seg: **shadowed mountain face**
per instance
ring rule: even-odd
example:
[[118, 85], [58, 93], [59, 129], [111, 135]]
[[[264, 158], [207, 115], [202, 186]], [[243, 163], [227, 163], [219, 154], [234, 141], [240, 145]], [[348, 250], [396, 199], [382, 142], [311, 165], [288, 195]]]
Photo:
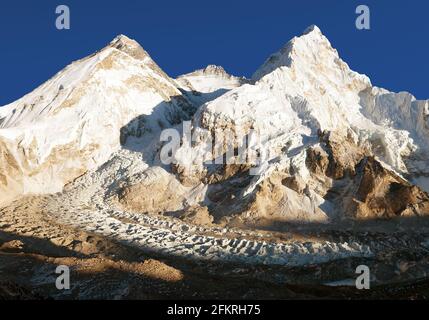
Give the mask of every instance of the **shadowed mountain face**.
[[[384, 258], [399, 259], [411, 249], [416, 258], [427, 251], [427, 217], [429, 213], [429, 149], [428, 101], [418, 101], [409, 93], [395, 93], [373, 86], [367, 76], [352, 71], [318, 28], [312, 26], [267, 59], [250, 80], [229, 75], [222, 67], [210, 66], [173, 79], [163, 72], [139, 44], [125, 36], [119, 36], [97, 53], [71, 64], [37, 89], [10, 105], [0, 108], [0, 207], [4, 215], [0, 215], [0, 228], [13, 229], [18, 242], [29, 229], [43, 238], [61, 238], [49, 223], [35, 226], [38, 222], [47, 220], [137, 249], [175, 258], [227, 263], [294, 267], [327, 264], [339, 260], [372, 262], [376, 266], [387, 264]], [[169, 153], [172, 163], [163, 162], [163, 148], [170, 142], [162, 138], [166, 130], [177, 131], [180, 143]], [[257, 165], [243, 156], [241, 143], [256, 138], [259, 142], [256, 152], [260, 161]], [[409, 277], [417, 277], [427, 271], [426, 262], [419, 261], [423, 266]], [[396, 224], [414, 232], [399, 235]], [[226, 134], [246, 139], [216, 140]], [[38, 218], [21, 221], [21, 217], [36, 212]], [[75, 235], [71, 232], [66, 246], [71, 248]], [[102, 254], [104, 249], [96, 247], [95, 253]]]

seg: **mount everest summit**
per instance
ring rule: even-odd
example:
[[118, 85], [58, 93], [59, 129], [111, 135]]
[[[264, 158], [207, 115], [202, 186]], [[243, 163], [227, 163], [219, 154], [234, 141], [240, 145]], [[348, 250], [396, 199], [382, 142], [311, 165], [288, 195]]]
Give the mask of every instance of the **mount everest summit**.
[[[60, 193], [81, 177], [97, 175], [101, 167], [120, 167], [130, 156], [138, 168], [113, 171], [103, 185], [105, 195], [115, 197], [119, 208], [143, 213], [166, 214], [173, 212], [184, 219], [191, 217], [204, 223], [256, 222], [261, 221], [328, 222], [348, 219], [387, 218], [406, 216], [423, 216], [429, 214], [429, 101], [418, 101], [409, 93], [395, 93], [373, 86], [367, 76], [351, 71], [317, 26], [311, 26], [300, 36], [293, 39], [266, 60], [250, 79], [231, 76], [221, 67], [211, 66], [173, 79], [163, 72], [138, 43], [122, 35], [95, 54], [74, 62], [28, 95], [0, 109], [0, 204], [5, 206], [25, 195]], [[163, 144], [160, 140], [161, 132], [169, 127], [181, 130], [183, 121], [191, 121], [193, 133], [203, 129], [215, 134], [225, 130], [242, 131], [257, 130], [263, 138], [263, 147], [269, 156], [258, 175], [249, 175], [250, 166], [245, 164], [208, 165], [204, 162], [192, 163], [192, 170], [184, 170], [180, 164], [164, 165], [158, 157]], [[205, 150], [204, 142], [195, 141], [190, 150], [177, 149], [177, 159], [183, 154]]]

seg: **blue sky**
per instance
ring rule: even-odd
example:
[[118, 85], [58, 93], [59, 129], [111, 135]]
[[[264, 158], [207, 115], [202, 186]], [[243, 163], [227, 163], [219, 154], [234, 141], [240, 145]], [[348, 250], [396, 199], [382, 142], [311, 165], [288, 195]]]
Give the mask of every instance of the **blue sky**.
[[[262, 0], [258, 1], [242, 0], [159, 0], [155, 1], [139, 0], [112, 1], [108, 0], [56, 0], [35, 1], [31, 0], [1, 0], [0, 5], [0, 106], [11, 102], [34, 89], [72, 61], [83, 57], [103, 47], [118, 34], [125, 34], [137, 40], [169, 75], [176, 76], [210, 64], [223, 65], [227, 71], [236, 75], [250, 76], [272, 52], [276, 51], [293, 36], [298, 35], [309, 25], [317, 24], [338, 50], [342, 58], [355, 70], [370, 76], [374, 84], [395, 91], [410, 91], [419, 98], [429, 98], [429, 91], [427, 77], [429, 73], [429, 2], [420, 0], [401, 1], [397, 0]], [[371, 31], [360, 31], [355, 28], [355, 10], [358, 4], [367, 4], [371, 10]], [[55, 28], [55, 8], [61, 4], [69, 5], [71, 12], [71, 30], [59, 31]]]

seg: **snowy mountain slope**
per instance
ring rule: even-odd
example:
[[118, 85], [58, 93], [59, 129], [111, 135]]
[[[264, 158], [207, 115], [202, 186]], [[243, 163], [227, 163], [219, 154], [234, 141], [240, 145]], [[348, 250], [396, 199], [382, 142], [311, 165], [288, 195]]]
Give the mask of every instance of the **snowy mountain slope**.
[[418, 101], [409, 93], [394, 93], [372, 86], [368, 78], [353, 71], [340, 59], [337, 51], [333, 49], [328, 40], [315, 25], [306, 30], [301, 37], [293, 39], [279, 52], [271, 56], [263, 66], [258, 69], [253, 78], [261, 84], [268, 85], [272, 91], [287, 91], [294, 109], [313, 130], [343, 131], [351, 128], [358, 136], [359, 140], [372, 139], [381, 139], [382, 146], [385, 154], [378, 154], [387, 163], [404, 174], [409, 170], [404, 163], [406, 157], [416, 150], [427, 151], [429, 135], [427, 118], [428, 110], [428, 101]]
[[[247, 132], [251, 129], [258, 131], [267, 155], [266, 164], [241, 192], [235, 203], [227, 204], [232, 210], [211, 202], [214, 211], [234, 211], [239, 202], [249, 201], [249, 208], [240, 208], [243, 217], [258, 217], [287, 220], [309, 221], [327, 221], [345, 214], [342, 198], [352, 198], [352, 203], [358, 203], [386, 197], [391, 197], [392, 182], [402, 184], [405, 191], [404, 206], [396, 210], [395, 214], [400, 215], [409, 206], [417, 206], [416, 214], [428, 214], [427, 195], [419, 191], [418, 204], [413, 202], [408, 183], [400, 176], [416, 178], [422, 187], [428, 186], [425, 179], [429, 165], [428, 148], [427, 101], [417, 101], [410, 94], [402, 93], [396, 94], [372, 86], [369, 78], [350, 69], [317, 26], [312, 26], [305, 31], [302, 36], [294, 38], [279, 51], [271, 56], [253, 75], [254, 85], [243, 85], [204, 105], [193, 118], [195, 130], [205, 129], [219, 134], [227, 129]], [[388, 171], [393, 180], [379, 177], [380, 172], [371, 177], [377, 188], [363, 200], [354, 199], [353, 194], [358, 187], [353, 177], [365, 168], [360, 164], [373, 156]], [[375, 212], [361, 212], [357, 208], [347, 209], [351, 215], [362, 216], [390, 216], [390, 204], [385, 204], [385, 209], [373, 208]], [[200, 161], [193, 164], [192, 173], [198, 179], [204, 180], [209, 168]], [[347, 180], [348, 187], [343, 188], [346, 193], [335, 199], [331, 197], [338, 184], [338, 180]], [[194, 147], [196, 155], [208, 147], [204, 142]], [[323, 166], [319, 172], [311, 172], [310, 167]], [[181, 155], [190, 153], [179, 149], [179, 167]], [[313, 160], [310, 156], [318, 149], [318, 155]], [[322, 160], [326, 163], [315, 163]]]
[[141, 47], [134, 41], [120, 35], [106, 47], [95, 54], [73, 63], [37, 89], [16, 102], [1, 108], [0, 131], [1, 154], [6, 161], [2, 161], [0, 187], [2, 194], [1, 202], [5, 202], [19, 194], [61, 191], [63, 186], [88, 170], [95, 169], [107, 160], [114, 151], [120, 148], [120, 133], [131, 134], [141, 131], [137, 126], [142, 124], [132, 120], [142, 115], [150, 115], [150, 122], [144, 124], [144, 131], [160, 130], [163, 125], [167, 126], [174, 122], [178, 122], [189, 117], [193, 109], [192, 105], [181, 93], [173, 80], [166, 76]]

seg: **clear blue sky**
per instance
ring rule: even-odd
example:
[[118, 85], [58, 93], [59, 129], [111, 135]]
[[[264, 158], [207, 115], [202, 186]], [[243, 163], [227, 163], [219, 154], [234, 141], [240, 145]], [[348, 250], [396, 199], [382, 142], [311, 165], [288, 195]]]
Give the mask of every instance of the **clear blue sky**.
[[[425, 0], [299, 0], [262, 0], [258, 1], [242, 0], [124, 0], [120, 1], [100, 0], [42, 0], [0, 0], [0, 106], [11, 102], [34, 89], [72, 61], [85, 56], [101, 48], [118, 34], [125, 34], [139, 42], [168, 74], [176, 76], [210, 64], [223, 65], [228, 72], [238, 75], [250, 76], [267, 57], [294, 36], [300, 34], [308, 25], [317, 24], [338, 50], [343, 59], [355, 70], [369, 75], [374, 84], [395, 91], [408, 90], [420, 98], [429, 98], [428, 76], [429, 70], [429, 2]], [[65, 3], [71, 8], [71, 31], [58, 31], [55, 27], [55, 7]], [[355, 9], [358, 4], [367, 4], [371, 10], [371, 31], [360, 31], [355, 28]]]

